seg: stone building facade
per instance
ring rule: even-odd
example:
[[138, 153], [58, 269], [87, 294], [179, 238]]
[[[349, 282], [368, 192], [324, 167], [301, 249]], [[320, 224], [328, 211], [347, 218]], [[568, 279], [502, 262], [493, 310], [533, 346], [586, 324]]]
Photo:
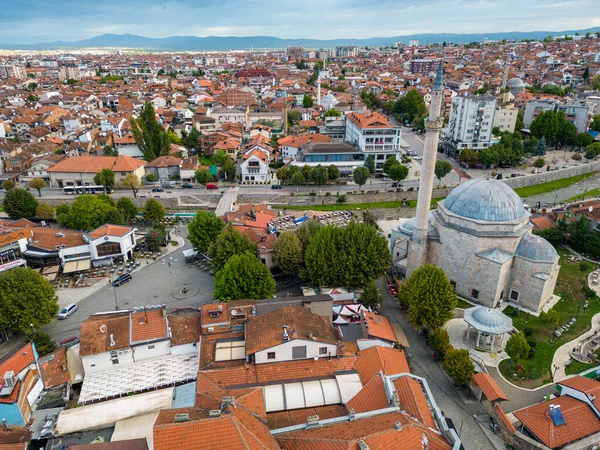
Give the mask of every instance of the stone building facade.
[[[529, 309], [537, 311], [552, 297], [559, 269], [558, 256], [553, 246], [541, 237], [531, 234], [530, 215], [524, 208], [521, 199], [510, 187], [500, 181], [483, 179], [472, 179], [455, 188], [444, 201], [438, 203], [436, 209], [429, 214], [429, 225], [425, 250], [425, 263], [433, 264], [442, 269], [455, 288], [457, 295], [489, 307], [495, 307], [500, 300], [509, 300]], [[392, 231], [391, 246], [394, 268], [409, 275], [418, 267], [409, 267], [409, 255], [414, 238], [415, 222], [411, 219], [400, 224]]]

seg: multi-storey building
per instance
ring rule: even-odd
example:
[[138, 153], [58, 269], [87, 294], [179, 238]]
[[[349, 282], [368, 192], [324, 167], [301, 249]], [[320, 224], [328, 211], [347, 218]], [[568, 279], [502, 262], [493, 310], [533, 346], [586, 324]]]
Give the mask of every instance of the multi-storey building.
[[518, 115], [518, 109], [513, 106], [506, 106], [497, 109], [494, 116], [493, 127], [498, 127], [503, 132], [507, 131], [511, 133], [515, 131], [516, 124], [516, 120]]
[[409, 70], [413, 73], [420, 73], [427, 74], [431, 72], [435, 72], [439, 64], [439, 60], [435, 59], [414, 59], [409, 62]]
[[593, 116], [597, 110], [597, 104], [581, 100], [573, 104], [563, 104], [556, 100], [551, 99], [549, 100], [534, 100], [527, 103], [524, 114], [524, 124], [525, 128], [529, 128], [536, 117], [543, 112], [548, 111], [563, 112], [566, 120], [574, 124], [578, 133], [585, 132], [588, 128]]
[[454, 158], [462, 149], [469, 148], [476, 150], [480, 150], [489, 147], [491, 138], [497, 100], [495, 97], [479, 96], [466, 96], [452, 98], [451, 110], [448, 127], [443, 130], [443, 144], [444, 152]]
[[546, 100], [533, 100], [528, 102], [525, 107], [524, 115], [523, 120], [525, 128], [529, 128], [534, 119], [540, 114], [546, 111], [550, 110], [554, 111], [559, 101], [552, 99]]
[[23, 80], [27, 78], [27, 74], [25, 68], [25, 67], [13, 65], [2, 65], [0, 68], [0, 79], [10, 78], [14, 78], [18, 79]]
[[337, 46], [335, 50], [336, 50], [336, 56], [339, 57], [354, 57], [358, 55], [358, 48], [355, 46]]
[[365, 158], [370, 155], [373, 155], [376, 163], [376, 170], [381, 171], [385, 160], [391, 157], [397, 157], [400, 151], [401, 135], [401, 128], [393, 125], [389, 122], [388, 118], [377, 112], [370, 112], [362, 113], [352, 112], [347, 115], [346, 126], [346, 136], [345, 140], [355, 146], [365, 154]]

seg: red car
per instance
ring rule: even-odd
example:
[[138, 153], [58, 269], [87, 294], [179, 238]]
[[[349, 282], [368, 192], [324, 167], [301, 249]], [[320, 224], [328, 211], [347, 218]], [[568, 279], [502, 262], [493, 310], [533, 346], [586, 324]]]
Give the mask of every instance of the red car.
[[216, 184], [210, 183], [206, 185], [206, 189], [213, 190], [219, 189], [218, 188], [218, 186]]

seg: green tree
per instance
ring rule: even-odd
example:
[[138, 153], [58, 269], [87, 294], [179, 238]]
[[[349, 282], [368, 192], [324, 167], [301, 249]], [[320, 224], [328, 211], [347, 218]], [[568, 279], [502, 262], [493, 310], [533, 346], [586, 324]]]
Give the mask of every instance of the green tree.
[[56, 214], [57, 217], [62, 214], [65, 214], [69, 212], [70, 207], [68, 204], [64, 204], [64, 203], [58, 205], [55, 210]]
[[214, 214], [206, 211], [198, 211], [195, 217], [188, 225], [188, 239], [196, 250], [202, 253], [208, 253], [210, 248], [222, 231], [224, 227], [223, 220]]
[[225, 173], [226, 177], [228, 180], [232, 180], [234, 177], [236, 169], [235, 165], [230, 157], [227, 157], [221, 168], [221, 170]]
[[162, 204], [158, 200], [150, 198], [146, 202], [144, 208], [144, 219], [148, 221], [158, 221], [162, 220], [165, 216], [165, 210]]
[[105, 145], [103, 149], [103, 155], [106, 156], [119, 156], [118, 153], [118, 151], [114, 149], [111, 145]]
[[524, 112], [521, 110], [519, 110], [517, 116], [515, 127], [515, 130], [518, 131], [522, 130], [524, 128], [524, 124], [523, 120]]
[[541, 322], [547, 325], [556, 326], [560, 321], [560, 313], [553, 308], [551, 308], [548, 312], [542, 311], [540, 313], [539, 317]]
[[340, 172], [337, 166], [333, 164], [331, 164], [328, 168], [328, 179], [332, 181], [333, 181], [337, 180], [340, 176]]
[[2, 313], [0, 317], [0, 329], [9, 328], [19, 330], [26, 333], [31, 331], [31, 325], [36, 329], [49, 323], [57, 314], [59, 307], [53, 286], [41, 274], [29, 268], [18, 267], [11, 270], [0, 273], [0, 309]]
[[372, 281], [367, 282], [360, 296], [359, 301], [361, 304], [367, 307], [376, 308], [379, 303], [379, 294], [374, 280], [370, 280]]
[[314, 103], [312, 97], [309, 95], [304, 95], [303, 98], [303, 107], [305, 108], [309, 108], [313, 107]]
[[396, 101], [392, 109], [392, 112], [397, 119], [404, 114], [407, 114], [408, 122], [414, 122], [416, 118], [425, 114], [426, 112], [426, 106], [423, 98], [416, 89], [409, 89], [405, 95]]
[[452, 170], [452, 166], [451, 165], [448, 161], [442, 160], [437, 160], [435, 166], [434, 173], [435, 171], [435, 175], [438, 179], [440, 185], [441, 183], [442, 178], [449, 174]]
[[209, 183], [213, 180], [213, 177], [209, 170], [205, 169], [200, 169], [195, 172], [194, 177], [197, 182], [202, 185], [205, 185]]
[[558, 129], [558, 122], [556, 114], [551, 110], [540, 113], [533, 121], [530, 126], [531, 135], [539, 139], [545, 137], [548, 141], [553, 142], [556, 140]]
[[32, 93], [28, 95], [27, 100], [30, 102], [34, 103], [39, 101], [39, 96], [36, 95]]
[[477, 163], [478, 161], [478, 153], [475, 151], [471, 149], [462, 149], [459, 155], [459, 160], [472, 165]]
[[121, 197], [116, 201], [116, 206], [123, 216], [125, 223], [130, 223], [136, 218], [137, 214], [137, 208], [131, 199], [125, 197]]
[[104, 219], [105, 223], [111, 224], [114, 225], [124, 225], [125, 221], [123, 213], [117, 208], [115, 207], [111, 207], [107, 212]]
[[412, 325], [418, 328], [425, 327], [435, 329], [442, 327], [446, 322], [452, 318], [458, 301], [453, 288], [442, 269], [427, 263], [415, 270], [411, 276], [401, 287], [398, 293], [399, 302], [408, 307], [408, 318]]
[[505, 351], [515, 364], [518, 364], [518, 360], [525, 358], [529, 355], [530, 347], [525, 336], [522, 331], [518, 333], [514, 334], [508, 339], [505, 347]]
[[297, 234], [291, 231], [287, 231], [280, 234], [273, 247], [274, 257], [279, 268], [285, 273], [289, 275], [294, 275], [299, 273], [303, 265], [302, 252], [302, 244]]
[[537, 156], [543, 156], [545, 155], [547, 151], [546, 140], [544, 136], [542, 136], [536, 145], [535, 149], [534, 150], [534, 155]]
[[501, 129], [497, 126], [496, 126], [492, 128], [492, 134], [495, 136], [500, 136], [502, 133]]
[[170, 130], [166, 132], [170, 143], [178, 145], [181, 145], [181, 140], [178, 134], [172, 130]]
[[39, 203], [36, 209], [36, 212], [35, 216], [37, 219], [44, 220], [53, 220], [55, 217], [55, 213], [53, 208], [49, 205], [45, 203]]
[[33, 179], [28, 182], [28, 186], [33, 189], [36, 189], [38, 192], [38, 196], [41, 197], [41, 189], [45, 188], [46, 187], [46, 183], [42, 178], [38, 177], [34, 177]]
[[585, 155], [586, 159], [595, 159], [599, 154], [600, 156], [600, 142], [594, 142], [586, 147], [586, 151]]
[[327, 117], [341, 117], [341, 113], [337, 109], [333, 108], [327, 111], [324, 116]]
[[293, 110], [290, 111], [288, 111], [288, 123], [291, 127], [292, 126], [296, 124], [300, 121], [302, 116], [301, 112]]
[[368, 155], [365, 161], [365, 167], [367, 167], [369, 171], [370, 174], [374, 173], [376, 169], [375, 164], [375, 160], [373, 155]]
[[320, 164], [312, 170], [311, 177], [311, 181], [320, 187], [321, 186], [326, 183], [329, 177], [328, 174], [327, 168], [322, 166]]
[[27, 335], [27, 339], [29, 342], [33, 342], [37, 351], [39, 356], [43, 356], [55, 350], [56, 344], [52, 338], [45, 332], [40, 330], [35, 331]]
[[224, 301], [238, 299], [258, 299], [271, 298], [275, 293], [276, 286], [272, 276], [268, 268], [257, 260], [256, 255], [251, 252], [247, 252], [240, 255], [236, 254], [231, 256], [223, 268], [216, 273], [215, 284], [214, 298]]
[[309, 245], [312, 241], [314, 237], [322, 227], [318, 221], [314, 220], [306, 220], [298, 229], [297, 234], [299, 239], [301, 243], [302, 261], [304, 261], [305, 253]]
[[299, 186], [305, 184], [305, 178], [301, 171], [297, 171], [299, 172], [296, 172], [292, 175], [290, 180], [292, 185]]
[[383, 165], [383, 171], [384, 173], [389, 175], [389, 173], [392, 167], [402, 164], [393, 156], [386, 159]]
[[214, 245], [210, 246], [209, 251], [212, 266], [216, 271], [220, 271], [225, 265], [230, 258], [234, 255], [240, 255], [249, 252], [256, 256], [257, 246], [246, 235], [241, 233], [230, 224], [227, 224], [214, 241]]
[[16, 183], [14, 181], [10, 180], [5, 180], [2, 184], [2, 188], [7, 192], [16, 187]]
[[307, 165], [304, 165], [301, 170], [302, 174], [307, 182], [310, 181], [312, 173], [312, 169], [311, 166]]
[[4, 211], [8, 214], [11, 219], [34, 218], [36, 213], [38, 202], [32, 194], [25, 189], [17, 188], [13, 188], [6, 193], [3, 202]]
[[467, 349], [458, 349], [452, 348], [446, 353], [443, 365], [446, 372], [458, 385], [465, 385], [470, 382], [475, 371], [475, 367]]
[[546, 163], [543, 157], [539, 157], [534, 161], [533, 166], [533, 167], [538, 168], [543, 168]]
[[105, 220], [107, 211], [114, 206], [110, 201], [103, 197], [99, 196], [86, 195], [82, 195], [77, 197], [66, 213], [62, 212], [57, 209], [57, 218], [59, 223], [67, 228], [86, 231], [90, 231], [106, 223]]
[[445, 328], [438, 328], [429, 334], [429, 345], [432, 350], [438, 354], [443, 357], [451, 348], [450, 340], [448, 332]]
[[308, 246], [305, 253], [305, 263], [306, 269], [301, 276], [316, 286], [346, 286], [350, 288], [365, 286], [368, 282], [380, 278], [389, 267], [391, 261], [386, 239], [378, 235], [375, 228], [365, 223], [353, 223], [342, 229], [333, 226], [329, 226], [320, 228]]
[[228, 155], [222, 150], [216, 150], [213, 154], [213, 160], [218, 166], [222, 166], [226, 161], [228, 159]]
[[129, 173], [121, 180], [121, 184], [126, 188], [131, 189], [133, 194], [134, 194], [134, 198], [137, 198], [137, 194], [141, 185], [141, 181], [138, 176], [133, 173]]
[[389, 170], [387, 174], [393, 181], [398, 182], [402, 181], [403, 180], [407, 177], [409, 172], [408, 167], [402, 164], [397, 164], [392, 166]]
[[597, 131], [599, 131], [600, 133], [600, 115], [595, 115], [590, 125], [590, 130]]
[[138, 119], [131, 118], [130, 123], [136, 143], [144, 156], [145, 160], [150, 161], [160, 156], [168, 154], [170, 141], [167, 134], [161, 125], [156, 121], [156, 114], [153, 105], [147, 101]]
[[560, 145], [565, 145], [571, 142], [577, 133], [577, 129], [575, 125], [566, 119], [564, 112], [561, 111], [556, 114], [557, 120], [557, 130], [556, 143]]
[[353, 173], [353, 178], [355, 183], [359, 185], [359, 189], [365, 184], [368, 179], [370, 175], [369, 169], [367, 167], [361, 166], [355, 169]]
[[98, 185], [102, 185], [104, 188], [104, 192], [105, 194], [113, 190], [115, 183], [115, 173], [110, 169], [107, 168], [103, 169], [94, 176], [94, 182]]
[[200, 137], [201, 137], [200, 133], [196, 128], [192, 128], [189, 133], [182, 131], [181, 145], [182, 144], [188, 149], [197, 152], [200, 150]]
[[586, 132], [582, 132], [584, 133], [579, 133], [575, 135], [573, 139], [573, 143], [576, 147], [581, 148], [585, 148], [591, 144], [593, 143], [593, 139], [591, 135]]

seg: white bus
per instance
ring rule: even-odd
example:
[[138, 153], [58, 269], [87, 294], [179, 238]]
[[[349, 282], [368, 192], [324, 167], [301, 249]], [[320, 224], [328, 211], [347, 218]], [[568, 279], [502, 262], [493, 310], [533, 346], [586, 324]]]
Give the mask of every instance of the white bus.
[[[67, 195], [95, 194], [104, 194], [105, 190], [104, 186], [94, 185], [88, 186], [68, 186], [63, 188], [63, 193]], [[113, 189], [108, 189], [107, 192], [109, 194], [113, 192]]]

